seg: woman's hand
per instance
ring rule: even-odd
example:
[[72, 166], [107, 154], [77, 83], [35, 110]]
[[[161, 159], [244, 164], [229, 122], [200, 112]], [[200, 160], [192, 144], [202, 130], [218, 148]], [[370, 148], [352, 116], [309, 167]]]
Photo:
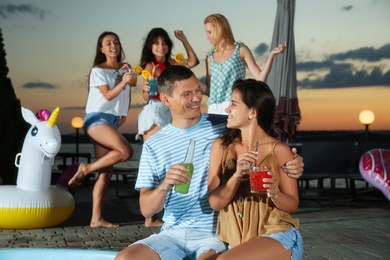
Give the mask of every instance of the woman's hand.
[[127, 85], [132, 77], [131, 73], [127, 72], [123, 74], [122, 78], [122, 82], [124, 85], [125, 87], [126, 85], [126, 83]]
[[143, 83], [143, 92], [149, 93], [150, 88], [149, 83], [149, 82], [147, 79], [144, 85]]
[[267, 196], [270, 198], [276, 198], [278, 195], [280, 191], [278, 186], [279, 186], [278, 180], [276, 180], [275, 175], [271, 168], [268, 172], [270, 176], [269, 178], [265, 178], [263, 179], [265, 184], [264, 183], [264, 188], [267, 188]]
[[276, 48], [271, 51], [271, 54], [277, 55], [275, 54], [280, 54], [284, 53], [287, 47], [287, 43], [286, 42], [283, 44], [279, 44]]
[[183, 41], [187, 40], [187, 39], [183, 31], [181, 30], [175, 30], [174, 33], [176, 38], [181, 41], [183, 42]]
[[245, 153], [238, 156], [237, 161], [236, 171], [234, 174], [239, 177], [241, 177], [245, 174], [249, 174], [249, 170], [252, 165], [257, 159], [257, 152], [253, 151], [249, 151]]

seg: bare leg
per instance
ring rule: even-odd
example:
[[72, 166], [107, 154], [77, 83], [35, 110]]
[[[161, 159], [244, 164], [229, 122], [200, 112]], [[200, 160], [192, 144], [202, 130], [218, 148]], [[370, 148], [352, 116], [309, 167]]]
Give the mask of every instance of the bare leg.
[[129, 260], [127, 259], [138, 260], [136, 259], [142, 260], [146, 259], [151, 260], [160, 260], [160, 259], [156, 252], [149, 248], [148, 246], [140, 244], [136, 244], [128, 247], [119, 252], [115, 258], [115, 260]]
[[[119, 226], [114, 224], [113, 224], [103, 219], [103, 213], [104, 203], [106, 198], [108, 187], [112, 174], [113, 170], [113, 166], [109, 166], [99, 170], [98, 174], [99, 174], [94, 186], [92, 194], [92, 216], [90, 224], [90, 228], [98, 228], [102, 227], [109, 228], [114, 228]], [[94, 143], [94, 149], [96, 158], [100, 158], [105, 156], [111, 150], [104, 147], [97, 143]]]
[[105, 167], [114, 165], [116, 163], [125, 161], [132, 157], [134, 152], [132, 147], [116, 128], [110, 125], [105, 124], [92, 127], [87, 130], [88, 135], [93, 139], [95, 143], [101, 145], [99, 146], [105, 147], [108, 151], [104, 156], [100, 157], [95, 161], [91, 163], [87, 164], [81, 163], [77, 171], [73, 177], [68, 183], [71, 186], [78, 185], [88, 174], [92, 172], [97, 171]]
[[109, 228], [115, 228], [120, 226], [109, 222], [103, 219], [103, 213], [104, 203], [106, 198], [108, 187], [112, 174], [112, 168], [102, 173], [99, 173], [98, 178], [94, 186], [92, 196], [92, 216], [90, 224], [90, 228], [102, 228], [100, 227]]
[[69, 185], [73, 187], [80, 186], [82, 182], [85, 178], [87, 174], [84, 174], [85, 168], [86, 168], [86, 164], [82, 163], [80, 163], [77, 171], [74, 175], [68, 182]]
[[[162, 226], [163, 222], [163, 221], [159, 219], [155, 214], [154, 216], [146, 218], [145, 219], [144, 226], [147, 227], [155, 227]], [[162, 128], [161, 127], [154, 124], [149, 130], [144, 132], [143, 136], [143, 140], [145, 143], [147, 139], [153, 135], [158, 131]]]
[[158, 227], [163, 225], [163, 221], [156, 216], [158, 215], [154, 215], [151, 217], [145, 218], [144, 226], [147, 227]]
[[93, 189], [92, 200], [93, 198], [92, 207], [92, 216], [90, 224], [91, 228], [100, 227], [116, 227], [118, 226], [104, 220], [102, 216], [104, 204], [108, 187], [113, 170], [113, 165], [119, 162], [129, 159], [133, 154], [133, 150], [131, 146], [123, 136], [113, 126], [105, 124], [106, 125], [100, 125], [89, 128], [87, 132], [90, 137], [94, 140], [94, 145], [95, 155], [97, 159], [93, 162], [89, 164], [80, 164], [78, 171], [75, 175], [69, 182], [70, 185], [80, 182], [91, 172], [98, 171], [99, 175]]
[[284, 260], [289, 260], [291, 256], [291, 250], [286, 250], [281, 243], [274, 239], [266, 237], [257, 237], [246, 242], [229, 250], [222, 254], [216, 259], [221, 260], [234, 259], [257, 260], [272, 260], [277, 259]]

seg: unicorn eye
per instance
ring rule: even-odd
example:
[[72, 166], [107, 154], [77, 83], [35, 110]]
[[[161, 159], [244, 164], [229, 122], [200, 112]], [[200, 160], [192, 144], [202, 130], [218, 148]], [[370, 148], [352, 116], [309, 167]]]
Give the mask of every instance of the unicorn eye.
[[38, 132], [38, 127], [34, 126], [32, 130], [31, 129], [31, 134], [32, 136], [36, 136]]

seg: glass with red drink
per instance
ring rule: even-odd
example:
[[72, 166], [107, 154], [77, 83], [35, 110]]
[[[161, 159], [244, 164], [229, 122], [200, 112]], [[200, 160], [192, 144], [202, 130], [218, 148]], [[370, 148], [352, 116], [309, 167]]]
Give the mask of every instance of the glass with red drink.
[[266, 166], [252, 166], [250, 170], [250, 185], [251, 193], [266, 193], [267, 189], [263, 187], [263, 184], [268, 184], [268, 183], [263, 181], [264, 178], [271, 178], [271, 174], [270, 176], [269, 173], [270, 167]]

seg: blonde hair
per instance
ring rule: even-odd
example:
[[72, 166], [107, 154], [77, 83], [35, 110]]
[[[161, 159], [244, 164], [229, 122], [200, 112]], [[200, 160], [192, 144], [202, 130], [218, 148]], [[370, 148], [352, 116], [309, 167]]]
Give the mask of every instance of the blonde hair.
[[216, 31], [215, 38], [215, 49], [217, 49], [219, 45], [223, 40], [228, 44], [234, 44], [235, 40], [229, 23], [226, 17], [221, 14], [212, 14], [208, 16], [204, 19], [204, 24], [210, 23], [210, 25], [214, 27]]

